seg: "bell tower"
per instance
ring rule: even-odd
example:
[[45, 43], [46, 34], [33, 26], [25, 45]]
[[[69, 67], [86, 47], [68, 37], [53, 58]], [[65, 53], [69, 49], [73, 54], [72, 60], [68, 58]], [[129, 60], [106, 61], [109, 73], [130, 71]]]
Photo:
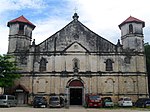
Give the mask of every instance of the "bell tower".
[[145, 22], [136, 18], [135, 18], [131, 16], [128, 18], [119, 25], [119, 27], [121, 31], [121, 38], [123, 46], [123, 49], [131, 49], [138, 52], [142, 52], [144, 49], [144, 45], [143, 47], [144, 41], [143, 43], [144, 38], [143, 33], [143, 29], [145, 26]]
[[8, 22], [7, 26], [9, 27], [9, 42], [8, 51], [9, 55], [11, 53], [24, 51], [28, 50], [31, 43], [32, 35], [32, 31], [34, 30], [35, 26], [34, 24], [33, 24], [29, 21], [23, 16], [21, 16], [17, 18]]

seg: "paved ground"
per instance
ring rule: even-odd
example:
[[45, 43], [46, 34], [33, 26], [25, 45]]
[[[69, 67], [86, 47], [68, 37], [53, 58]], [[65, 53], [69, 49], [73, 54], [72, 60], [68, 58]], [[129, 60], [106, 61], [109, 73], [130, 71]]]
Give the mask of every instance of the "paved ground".
[[132, 109], [127, 108], [123, 109], [98, 109], [88, 108], [86, 109], [82, 107], [70, 107], [69, 109], [61, 108], [52, 108], [54, 109], [48, 108], [40, 108], [24, 107], [12, 107], [10, 108], [0, 108], [0, 112], [150, 112], [150, 109], [136, 108], [137, 109], [132, 108]]

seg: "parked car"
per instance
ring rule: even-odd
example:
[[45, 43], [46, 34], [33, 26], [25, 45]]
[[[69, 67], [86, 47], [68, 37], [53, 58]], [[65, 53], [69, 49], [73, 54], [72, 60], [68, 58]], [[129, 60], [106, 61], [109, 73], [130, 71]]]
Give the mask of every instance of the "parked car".
[[85, 96], [86, 106], [89, 107], [102, 107], [102, 101], [100, 95], [94, 94], [88, 94]]
[[41, 96], [35, 96], [33, 102], [33, 106], [34, 108], [39, 107], [43, 107], [43, 108], [47, 107], [47, 101], [45, 97]]
[[9, 107], [16, 106], [17, 105], [17, 101], [15, 96], [11, 95], [0, 95], [0, 106], [5, 106]]
[[150, 98], [140, 98], [135, 102], [135, 106], [138, 107], [146, 107], [150, 106]]
[[103, 97], [102, 100], [102, 106], [105, 107], [113, 107], [114, 106], [114, 102], [113, 104], [111, 97]]
[[65, 102], [64, 103], [64, 98], [58, 95], [54, 95], [56, 96], [50, 96], [49, 103], [49, 107], [63, 107]]
[[118, 102], [118, 106], [127, 107], [132, 107], [133, 105], [131, 98], [127, 97], [122, 97], [124, 98], [120, 98]]

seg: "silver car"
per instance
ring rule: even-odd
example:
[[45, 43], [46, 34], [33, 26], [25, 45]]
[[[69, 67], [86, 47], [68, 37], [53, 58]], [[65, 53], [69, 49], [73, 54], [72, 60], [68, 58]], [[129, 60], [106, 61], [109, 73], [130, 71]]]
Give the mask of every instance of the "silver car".
[[9, 107], [16, 106], [17, 105], [17, 101], [15, 97], [16, 96], [10, 95], [0, 95], [0, 106], [5, 106]]
[[62, 107], [63, 106], [63, 102], [64, 102], [62, 98], [61, 97], [56, 95], [57, 96], [50, 96], [49, 103], [49, 107]]

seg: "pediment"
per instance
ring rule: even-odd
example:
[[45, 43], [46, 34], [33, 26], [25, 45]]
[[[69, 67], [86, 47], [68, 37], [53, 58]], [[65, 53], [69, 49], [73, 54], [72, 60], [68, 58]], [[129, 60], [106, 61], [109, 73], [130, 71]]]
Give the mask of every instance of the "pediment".
[[84, 46], [77, 42], [73, 42], [73, 43], [66, 47], [63, 51], [66, 52], [81, 53], [89, 52]]

